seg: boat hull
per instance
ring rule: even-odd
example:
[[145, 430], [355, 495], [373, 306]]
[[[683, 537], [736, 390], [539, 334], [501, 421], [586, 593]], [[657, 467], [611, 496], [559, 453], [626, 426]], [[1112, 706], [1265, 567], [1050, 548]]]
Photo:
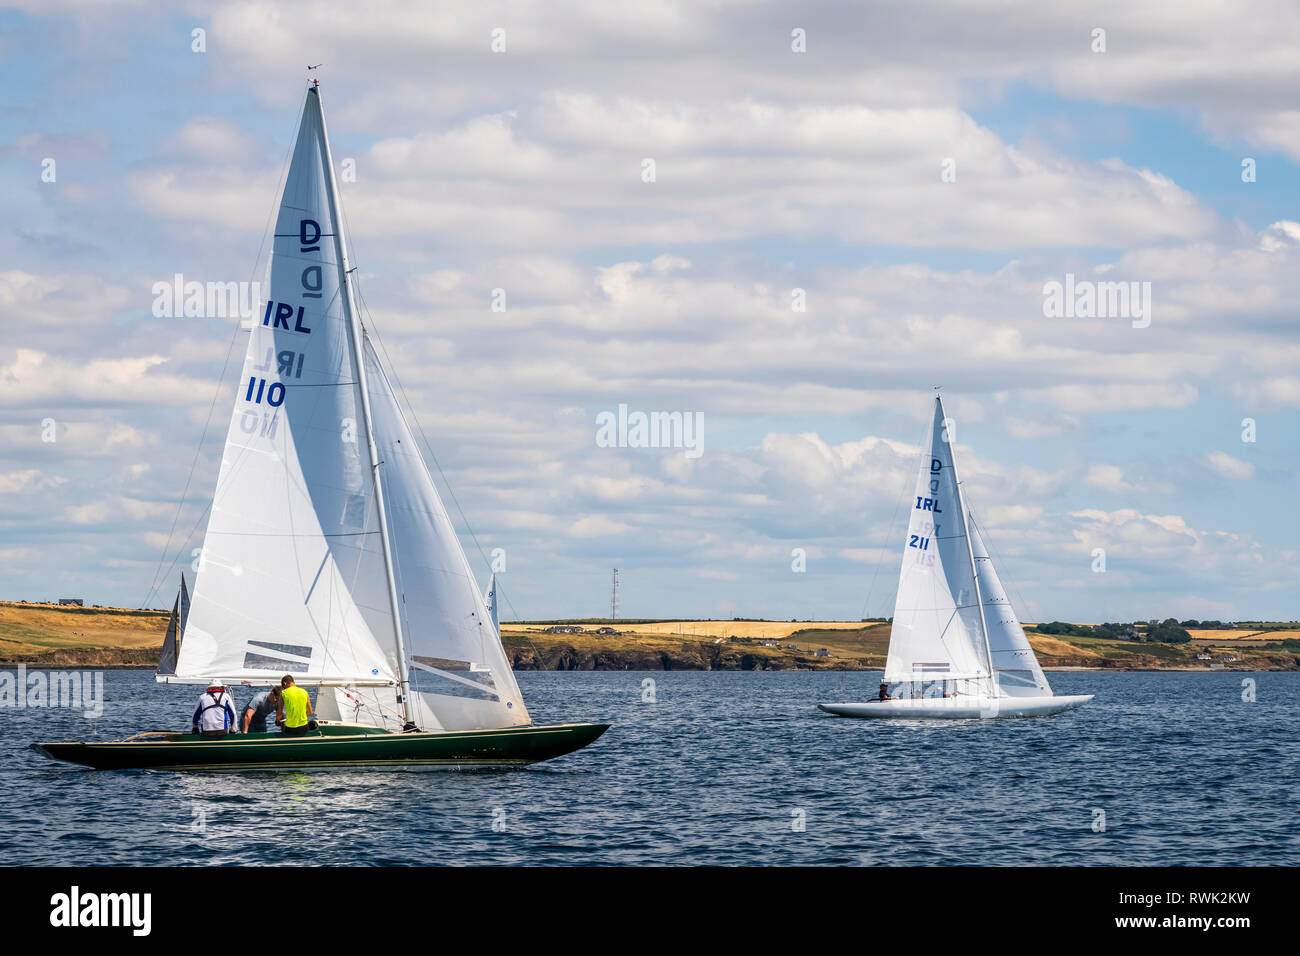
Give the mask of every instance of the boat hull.
[[818, 705], [821, 710], [837, 716], [862, 718], [929, 719], [983, 719], [1046, 716], [1077, 708], [1092, 699], [1093, 695], [1010, 698], [969, 697], [948, 699], [931, 698], [822, 704]]
[[298, 738], [275, 733], [239, 735], [214, 740], [179, 734], [154, 735], [151, 739], [113, 742], [56, 742], [31, 744], [32, 749], [54, 759], [97, 769], [212, 770], [353, 769], [357, 768], [442, 769], [521, 766], [561, 756], [590, 744], [608, 729], [608, 724], [570, 724], [485, 730], [396, 733], [355, 725], [321, 725], [314, 733]]

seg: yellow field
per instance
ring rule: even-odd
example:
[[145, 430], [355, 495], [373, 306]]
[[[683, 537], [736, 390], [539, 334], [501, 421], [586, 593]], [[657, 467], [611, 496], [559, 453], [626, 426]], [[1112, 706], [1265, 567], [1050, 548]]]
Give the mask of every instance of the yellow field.
[[1278, 642], [1289, 639], [1293, 640], [1300, 639], [1300, 630], [1248, 631], [1243, 630], [1189, 629], [1194, 642], [1204, 644], [1229, 642]]
[[[612, 625], [580, 625], [590, 631], [601, 626], [612, 626], [621, 632], [649, 635], [671, 635], [692, 638], [715, 637], [737, 637], [784, 640], [798, 630], [855, 630], [882, 625], [862, 622], [787, 622], [765, 621], [712, 621], [697, 621], [624, 624], [616, 622]], [[510, 625], [502, 625], [513, 631], [544, 631], [552, 625]]]

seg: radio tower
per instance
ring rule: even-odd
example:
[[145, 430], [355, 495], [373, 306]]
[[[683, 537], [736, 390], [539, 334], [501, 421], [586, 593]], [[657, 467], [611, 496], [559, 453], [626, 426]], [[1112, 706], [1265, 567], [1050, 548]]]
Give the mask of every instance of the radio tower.
[[615, 567], [612, 572], [611, 612], [610, 613], [611, 620], [616, 620], [618, 612], [618, 586], [619, 588], [618, 576], [619, 570]]

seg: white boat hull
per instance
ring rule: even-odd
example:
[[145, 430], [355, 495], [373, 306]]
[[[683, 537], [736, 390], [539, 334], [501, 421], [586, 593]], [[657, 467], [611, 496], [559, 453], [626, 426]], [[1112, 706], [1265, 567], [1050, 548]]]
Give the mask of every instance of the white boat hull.
[[837, 716], [861, 718], [928, 719], [982, 719], [1045, 716], [1076, 708], [1091, 700], [1094, 695], [1018, 697], [985, 697], [929, 698], [819, 704], [819, 709]]

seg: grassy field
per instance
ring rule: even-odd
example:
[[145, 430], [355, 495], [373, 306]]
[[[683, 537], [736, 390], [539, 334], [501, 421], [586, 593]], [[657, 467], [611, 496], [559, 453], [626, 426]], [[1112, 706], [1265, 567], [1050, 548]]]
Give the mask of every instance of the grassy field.
[[154, 665], [161, 649], [169, 616], [169, 612], [102, 608], [81, 608], [44, 604], [26, 604], [0, 602], [0, 661], [47, 665], [139, 666]]
[[[772, 668], [847, 669], [881, 668], [885, 660], [891, 628], [889, 624], [857, 622], [713, 621], [616, 622], [619, 635], [597, 635], [591, 623], [583, 633], [545, 634], [548, 624], [503, 624], [503, 637], [515, 666], [569, 669], [604, 668], [647, 669], [708, 667], [734, 669]], [[0, 602], [0, 662], [51, 666], [153, 666], [160, 650], [168, 621], [168, 612]], [[1208, 669], [1211, 663], [1238, 670], [1300, 670], [1300, 630], [1193, 630], [1191, 643], [1178, 645], [1030, 633], [1030, 641], [1044, 667], [1131, 669]], [[1235, 661], [1220, 661], [1220, 655], [1237, 656]], [[816, 656], [821, 647], [830, 652], [830, 657]], [[1210, 654], [1211, 660], [1197, 660], [1197, 654]]]

